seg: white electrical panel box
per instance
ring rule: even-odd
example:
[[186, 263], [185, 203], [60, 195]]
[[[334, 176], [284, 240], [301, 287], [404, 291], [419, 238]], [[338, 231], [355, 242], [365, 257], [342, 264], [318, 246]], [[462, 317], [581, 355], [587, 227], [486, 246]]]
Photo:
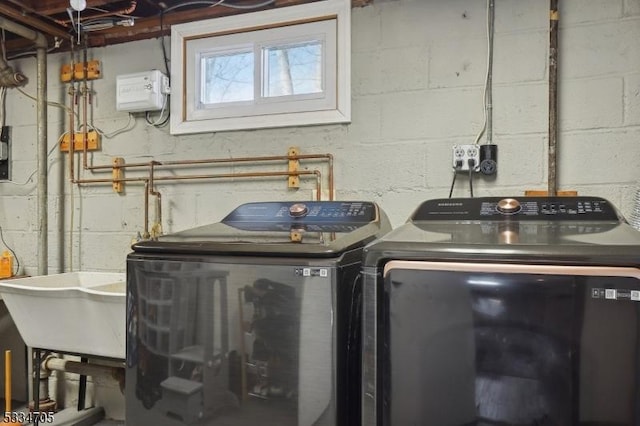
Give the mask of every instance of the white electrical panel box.
[[137, 112], [162, 110], [164, 108], [168, 108], [168, 97], [170, 90], [168, 77], [158, 70], [137, 73], [117, 76], [116, 87], [116, 107], [117, 111]]

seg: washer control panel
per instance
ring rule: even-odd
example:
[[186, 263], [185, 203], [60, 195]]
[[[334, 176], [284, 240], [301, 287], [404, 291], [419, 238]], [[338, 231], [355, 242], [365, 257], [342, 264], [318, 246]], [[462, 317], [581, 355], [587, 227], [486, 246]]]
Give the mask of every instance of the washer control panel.
[[611, 203], [604, 199], [596, 197], [481, 197], [475, 198], [439, 199], [426, 201], [417, 209], [411, 218], [412, 221], [447, 220], [525, 220], [582, 221], [620, 221], [620, 217]]
[[244, 230], [262, 230], [287, 231], [294, 229], [322, 232], [348, 232], [370, 223], [378, 220], [377, 206], [373, 203], [367, 202], [333, 201], [311, 201], [307, 202], [279, 202], [249, 203], [241, 205], [223, 219], [222, 223]]

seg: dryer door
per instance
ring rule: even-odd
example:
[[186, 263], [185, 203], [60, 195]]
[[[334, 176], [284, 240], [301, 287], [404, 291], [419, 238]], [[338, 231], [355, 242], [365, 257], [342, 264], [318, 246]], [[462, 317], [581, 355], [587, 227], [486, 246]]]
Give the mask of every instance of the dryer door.
[[377, 425], [463, 424], [487, 425], [504, 424], [590, 424], [627, 425], [640, 424], [640, 272], [634, 268], [572, 267], [529, 265], [393, 261], [386, 264], [379, 301], [377, 332], [381, 339], [376, 343], [379, 359], [377, 365]]

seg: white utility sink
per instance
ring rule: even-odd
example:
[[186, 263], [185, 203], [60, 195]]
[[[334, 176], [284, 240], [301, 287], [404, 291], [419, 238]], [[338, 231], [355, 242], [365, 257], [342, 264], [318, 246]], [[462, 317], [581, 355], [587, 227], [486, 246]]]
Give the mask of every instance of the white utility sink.
[[124, 359], [126, 344], [126, 282], [124, 273], [86, 272], [72, 272], [66, 273], [35, 277], [0, 280], [0, 294], [25, 343], [31, 347], [56, 351]]

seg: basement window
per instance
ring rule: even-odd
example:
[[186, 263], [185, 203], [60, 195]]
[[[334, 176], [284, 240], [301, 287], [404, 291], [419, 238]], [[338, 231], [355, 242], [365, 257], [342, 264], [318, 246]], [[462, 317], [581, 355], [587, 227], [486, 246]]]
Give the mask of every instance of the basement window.
[[172, 26], [172, 58], [181, 59], [172, 61], [171, 134], [177, 134], [350, 122], [350, 0], [326, 0], [305, 4]]

